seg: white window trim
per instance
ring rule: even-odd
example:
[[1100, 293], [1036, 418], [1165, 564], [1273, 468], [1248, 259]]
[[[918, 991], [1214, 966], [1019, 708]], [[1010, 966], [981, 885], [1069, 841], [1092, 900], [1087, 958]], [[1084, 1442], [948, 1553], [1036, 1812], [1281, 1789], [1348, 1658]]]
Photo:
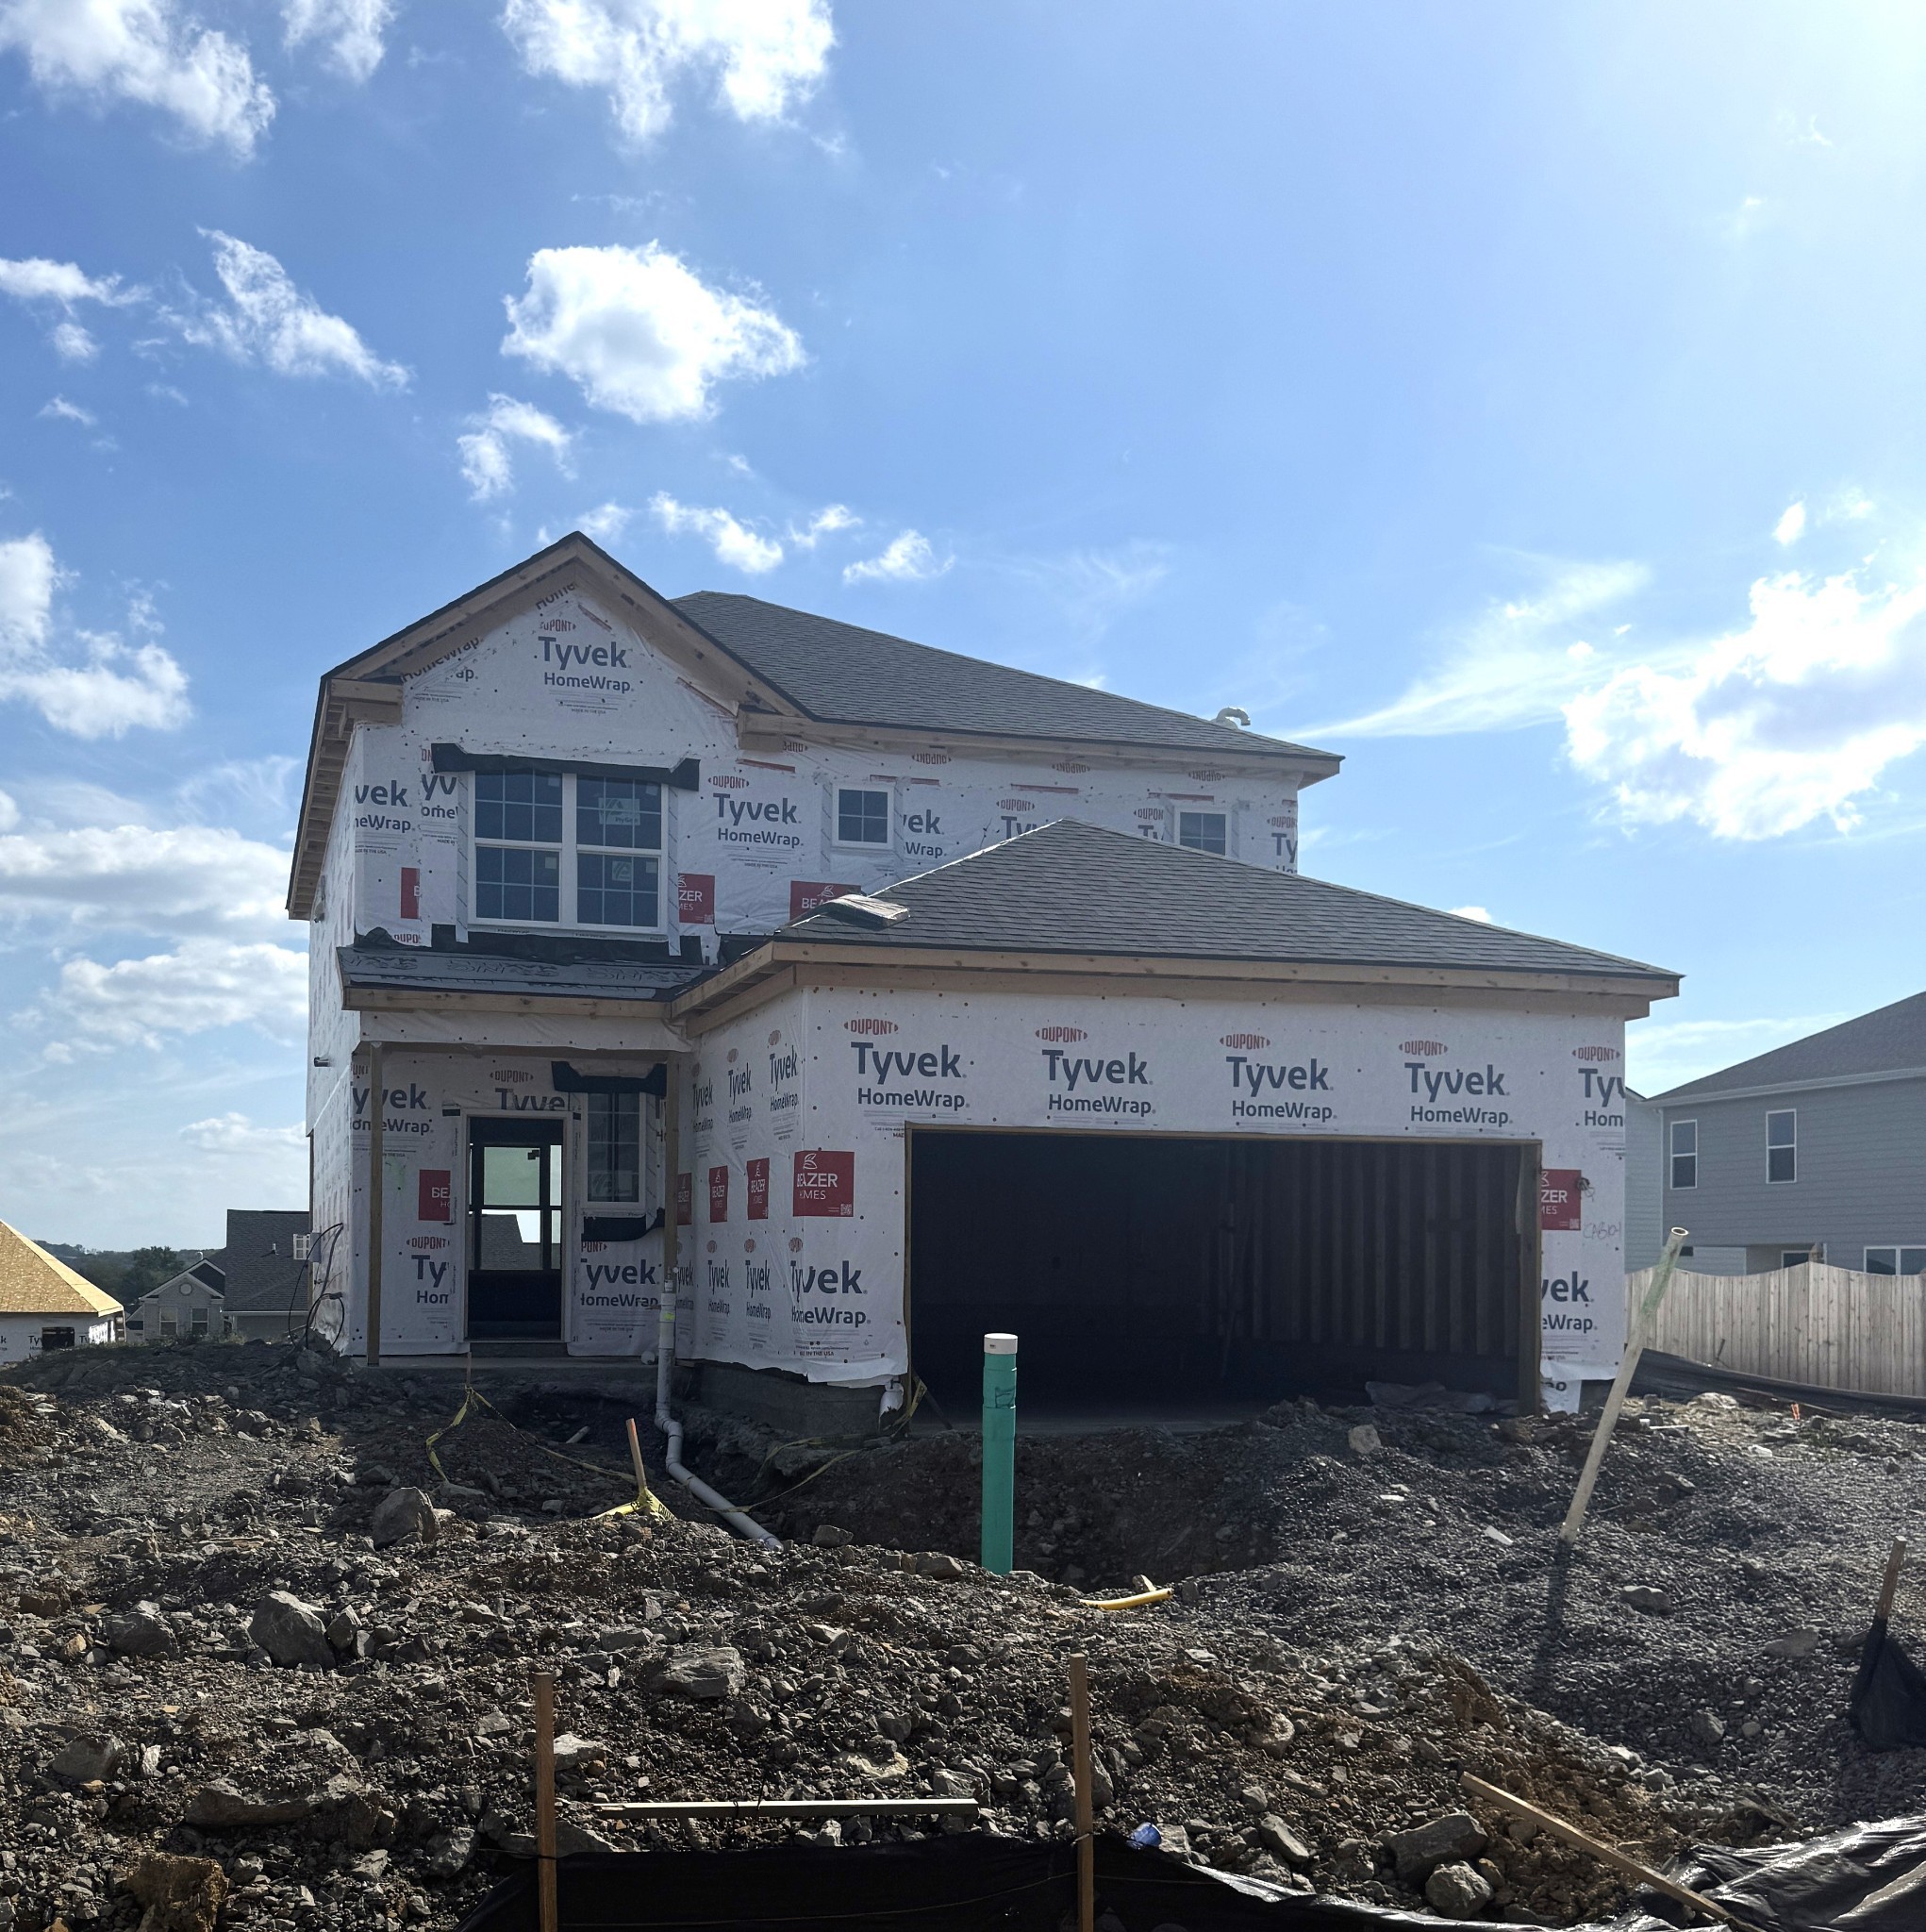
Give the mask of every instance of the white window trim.
[[[1797, 1108], [1768, 1108], [1766, 1113], [1766, 1152], [1767, 1171], [1766, 1181], [1768, 1186], [1797, 1185], [1799, 1173]], [[1793, 1121], [1792, 1140], [1782, 1148], [1774, 1146], [1770, 1140], [1771, 1124], [1773, 1118], [1788, 1114]], [[1793, 1157], [1793, 1174], [1786, 1181], [1773, 1180], [1770, 1170], [1772, 1154], [1781, 1151], [1790, 1151]]]
[[[1698, 1134], [1699, 1120], [1695, 1117], [1687, 1120], [1667, 1122], [1665, 1153], [1666, 1162], [1666, 1182], [1668, 1190], [1673, 1191], [1697, 1191], [1697, 1166], [1700, 1156]], [[1675, 1151], [1673, 1134], [1676, 1127], [1689, 1125], [1693, 1130], [1693, 1148], [1689, 1156], [1683, 1156]], [[1691, 1158], [1694, 1163], [1692, 1183], [1680, 1185], [1675, 1179], [1676, 1170], [1675, 1162], [1681, 1158]]]
[[[660, 799], [661, 843], [656, 848], [581, 847], [574, 837], [578, 775], [562, 773], [562, 838], [557, 845], [547, 841], [479, 838], [477, 801], [471, 782], [468, 799], [469, 925], [487, 930], [548, 933], [569, 930], [621, 936], [666, 937], [670, 928], [668, 911], [672, 881], [669, 862], [671, 837], [670, 788], [654, 779], [632, 781], [656, 784]], [[479, 896], [479, 850], [485, 847], [559, 852], [558, 917], [555, 922], [487, 918], [473, 911]], [[582, 852], [656, 859], [657, 863], [657, 922], [648, 926], [589, 923], [574, 917], [578, 891], [576, 858]]]
[[1899, 1262], [1905, 1250], [1926, 1248], [1926, 1235], [1918, 1240], [1862, 1244], [1862, 1272], [1870, 1273], [1870, 1269], [1865, 1265], [1867, 1257], [1875, 1250], [1891, 1252], [1894, 1257], [1895, 1274], [1892, 1278], [1901, 1279], [1915, 1278], [1897, 1274]]
[[[835, 781], [831, 788], [831, 844], [835, 849], [855, 853], [894, 853], [897, 845], [898, 805], [897, 787], [891, 782], [869, 783], [849, 783]], [[845, 791], [865, 792], [882, 792], [888, 801], [886, 810], [886, 839], [881, 841], [844, 840], [840, 834], [841, 813], [839, 801]]]
[[[1204, 851], [1209, 856], [1232, 857], [1235, 834], [1234, 816], [1230, 808], [1174, 806], [1171, 810], [1171, 841], [1181, 849]], [[1209, 854], [1209, 847], [1189, 847], [1183, 844], [1181, 834], [1183, 818], [1187, 812], [1191, 816], [1213, 817], [1222, 820], [1224, 832], [1224, 848], [1222, 855]]]

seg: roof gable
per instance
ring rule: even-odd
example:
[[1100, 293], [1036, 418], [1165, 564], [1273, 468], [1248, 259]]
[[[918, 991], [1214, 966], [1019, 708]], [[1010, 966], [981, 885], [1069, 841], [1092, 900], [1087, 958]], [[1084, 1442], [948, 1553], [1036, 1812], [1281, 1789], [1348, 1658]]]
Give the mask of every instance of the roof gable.
[[1855, 1079], [1926, 1070], [1926, 991], [1906, 998], [1653, 1096], [1654, 1101], [1665, 1104], [1732, 1091], [1746, 1091], [1787, 1085]]
[[106, 1317], [123, 1313], [119, 1302], [6, 1223], [0, 1221], [0, 1315], [58, 1315]]
[[1280, 873], [1066, 819], [869, 895], [908, 908], [906, 919], [854, 924], [829, 905], [782, 929], [777, 938], [884, 952], [915, 949], [1129, 956], [1169, 959], [1440, 968], [1646, 981], [1654, 994], [1675, 991], [1678, 975], [1642, 963], [1298, 875]]

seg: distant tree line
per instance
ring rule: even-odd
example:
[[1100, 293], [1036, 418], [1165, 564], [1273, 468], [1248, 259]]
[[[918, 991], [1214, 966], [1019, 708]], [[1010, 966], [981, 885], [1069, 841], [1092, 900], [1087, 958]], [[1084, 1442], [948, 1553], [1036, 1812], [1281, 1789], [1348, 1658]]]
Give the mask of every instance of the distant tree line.
[[74, 1244], [42, 1241], [40, 1245], [127, 1307], [156, 1286], [180, 1273], [190, 1263], [180, 1252], [165, 1245], [151, 1245], [129, 1250], [91, 1250]]

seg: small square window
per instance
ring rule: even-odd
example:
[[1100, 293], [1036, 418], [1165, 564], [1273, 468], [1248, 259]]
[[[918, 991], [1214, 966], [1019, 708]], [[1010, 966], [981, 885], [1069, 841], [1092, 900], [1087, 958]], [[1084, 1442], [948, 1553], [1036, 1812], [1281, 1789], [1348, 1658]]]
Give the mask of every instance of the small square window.
[[1669, 1184], [1674, 1191], [1696, 1188], [1696, 1165], [1697, 1161], [1696, 1121], [1680, 1121], [1669, 1124]]
[[208, 1330], [208, 1313], [207, 1307], [195, 1307], [191, 1312], [191, 1332], [197, 1336], [204, 1336]]
[[845, 844], [886, 846], [890, 842], [889, 826], [890, 795], [888, 791], [838, 787], [838, 842]]
[[1796, 1180], [1796, 1116], [1793, 1110], [1770, 1111], [1766, 1116], [1768, 1165], [1768, 1183], [1786, 1183]]
[[1898, 1273], [1898, 1250], [1891, 1246], [1868, 1247], [1864, 1250], [1864, 1272], [1876, 1274], [1892, 1275]]
[[1901, 1247], [1899, 1251], [1899, 1273], [1902, 1275], [1926, 1274], [1926, 1245]]
[[1227, 815], [1220, 812], [1180, 811], [1178, 818], [1178, 841], [1181, 846], [1221, 856], [1227, 853]]
[[1811, 1259], [1811, 1251], [1807, 1249], [1782, 1250], [1780, 1264], [1782, 1270], [1808, 1265]]
[[560, 774], [538, 773], [478, 773], [475, 777], [476, 838], [527, 843], [559, 842], [562, 836], [562, 780]]

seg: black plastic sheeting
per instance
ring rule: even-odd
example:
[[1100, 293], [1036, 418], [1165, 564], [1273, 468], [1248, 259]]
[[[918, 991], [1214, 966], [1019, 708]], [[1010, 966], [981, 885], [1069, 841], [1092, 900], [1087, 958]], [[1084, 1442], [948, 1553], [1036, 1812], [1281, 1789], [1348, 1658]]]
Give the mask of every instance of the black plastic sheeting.
[[[791, 1844], [719, 1853], [672, 1851], [569, 1857], [556, 1865], [560, 1932], [721, 1932], [721, 1928], [780, 1928], [798, 1932], [1063, 1932], [1076, 1924], [1076, 1859], [1072, 1844], [1040, 1845], [971, 1832], [924, 1841], [841, 1848]], [[1803, 1843], [1746, 1850], [1703, 1849], [1681, 1876], [1758, 1932], [1918, 1932], [1926, 1924], [1926, 1815], [1845, 1829]], [[1270, 1883], [1206, 1871], [1166, 1853], [1138, 1852], [1107, 1838], [1095, 1846], [1098, 1932], [1437, 1932], [1438, 1918], [1284, 1890]], [[459, 1932], [539, 1932], [535, 1874], [529, 1867], [495, 1888]], [[1651, 1897], [1613, 1921], [1572, 1932], [1657, 1932], [1666, 1925], [1703, 1924], [1669, 1901]]]
[[1640, 1357], [1631, 1387], [1632, 1393], [1683, 1401], [1709, 1391], [1788, 1405], [1795, 1403], [1822, 1413], [1868, 1413], [1910, 1420], [1926, 1420], [1926, 1398], [1855, 1391], [1782, 1379], [1710, 1365], [1655, 1349], [1647, 1349]]
[[[1850, 1718], [1865, 1743], [1876, 1751], [1926, 1745], [1926, 1676], [1888, 1633], [1886, 1618], [1875, 1618], [1866, 1640], [1849, 1706]], [[1926, 1928], [1926, 1897], [1922, 1897], [1920, 1925]]]

